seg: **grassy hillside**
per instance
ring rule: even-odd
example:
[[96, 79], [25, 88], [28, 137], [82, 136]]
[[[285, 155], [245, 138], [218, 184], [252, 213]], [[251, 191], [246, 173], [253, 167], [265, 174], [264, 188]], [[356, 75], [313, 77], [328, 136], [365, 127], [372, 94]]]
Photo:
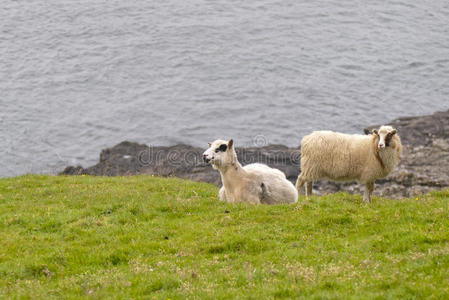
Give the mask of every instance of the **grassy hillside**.
[[372, 204], [362, 203], [359, 195], [338, 194], [301, 200], [297, 205], [264, 206], [232, 205], [218, 202], [216, 195], [218, 189], [211, 185], [175, 179], [163, 179], [144, 176], [107, 178], [82, 176], [78, 177], [26, 176], [0, 180], [0, 298], [159, 298], [163, 299], [202, 298], [321, 298], [449, 298], [449, 191], [439, 192], [417, 198], [398, 201], [375, 198]]

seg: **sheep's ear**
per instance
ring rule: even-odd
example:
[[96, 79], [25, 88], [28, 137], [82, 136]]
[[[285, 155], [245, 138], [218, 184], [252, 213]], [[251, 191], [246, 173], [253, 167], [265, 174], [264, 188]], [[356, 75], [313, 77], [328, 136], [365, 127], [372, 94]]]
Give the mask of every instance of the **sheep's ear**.
[[375, 129], [373, 129], [372, 132], [373, 134], [378, 135], [378, 131]]
[[211, 147], [211, 143], [208, 143], [208, 146]]
[[391, 131], [390, 134], [392, 136], [396, 134], [397, 132], [397, 130], [395, 129]]
[[233, 146], [233, 139], [232, 139], [228, 141], [228, 149], [231, 149]]

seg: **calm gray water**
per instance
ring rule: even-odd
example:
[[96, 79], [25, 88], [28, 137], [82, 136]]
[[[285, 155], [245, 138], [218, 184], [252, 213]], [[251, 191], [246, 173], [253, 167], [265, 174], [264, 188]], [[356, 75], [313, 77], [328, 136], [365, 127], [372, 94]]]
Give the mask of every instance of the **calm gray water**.
[[302, 136], [315, 129], [329, 129], [359, 133], [364, 126], [386, 122], [401, 116], [428, 114], [449, 108], [449, 0], [348, 1], [249, 0], [166, 0], [162, 1], [74, 0], [3, 0], [0, 9], [0, 176], [12, 176], [25, 173], [55, 173], [68, 164], [91, 165], [97, 160], [100, 150], [125, 140], [156, 145], [169, 145], [180, 143], [202, 146], [217, 138], [234, 138], [237, 145], [251, 146], [256, 136], [263, 135], [266, 142], [298, 146]]

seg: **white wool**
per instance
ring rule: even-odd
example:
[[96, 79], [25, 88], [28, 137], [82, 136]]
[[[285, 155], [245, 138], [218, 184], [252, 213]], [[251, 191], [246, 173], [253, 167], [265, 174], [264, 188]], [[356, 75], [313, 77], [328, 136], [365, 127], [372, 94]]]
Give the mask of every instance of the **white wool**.
[[[210, 144], [210, 147], [203, 154], [205, 160], [210, 162], [214, 168], [219, 170], [222, 178], [223, 185], [219, 191], [219, 200], [232, 203], [243, 202], [257, 204], [269, 204], [292, 203], [297, 202], [298, 194], [296, 189], [292, 183], [286, 179], [285, 174], [279, 170], [260, 163], [250, 164], [244, 167], [238, 162], [232, 141], [218, 140]], [[226, 144], [226, 151], [220, 150], [220, 146], [224, 148]]]
[[[347, 134], [329, 131], [316, 131], [304, 137], [301, 143], [301, 173], [298, 177], [296, 186], [300, 194], [304, 184], [306, 184], [306, 195], [311, 194], [313, 181], [326, 178], [335, 181], [358, 181], [366, 185], [364, 200], [370, 202], [375, 180], [381, 178], [385, 178], [399, 163], [402, 150], [402, 145], [399, 137], [395, 129], [390, 126], [382, 126], [371, 135]], [[387, 140], [389, 140], [389, 144], [387, 147]]]

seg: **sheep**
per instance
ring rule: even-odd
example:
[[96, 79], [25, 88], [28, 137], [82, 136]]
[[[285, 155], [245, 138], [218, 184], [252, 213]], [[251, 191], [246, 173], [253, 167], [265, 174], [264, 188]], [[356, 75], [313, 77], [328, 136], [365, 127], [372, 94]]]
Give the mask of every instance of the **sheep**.
[[301, 172], [298, 177], [296, 184], [299, 194], [306, 183], [306, 196], [311, 195], [313, 181], [325, 178], [335, 181], [358, 181], [365, 185], [365, 191], [363, 197], [364, 202], [371, 202], [371, 197], [374, 187], [375, 179], [384, 178], [393, 171], [400, 161], [402, 152], [402, 146], [400, 138], [397, 133], [396, 129], [390, 126], [382, 126], [377, 130], [373, 130], [371, 134], [367, 135], [352, 134], [352, 135], [329, 131], [316, 131], [304, 137], [301, 142]]
[[209, 143], [209, 147], [203, 154], [203, 158], [206, 163], [210, 163], [214, 169], [219, 170], [222, 180], [223, 185], [219, 191], [219, 200], [231, 203], [244, 202], [254, 204], [268, 204], [291, 203], [296, 203], [298, 199], [298, 194], [296, 189], [292, 183], [286, 179], [285, 174], [279, 170], [260, 163], [249, 164], [243, 167], [239, 162], [234, 147], [232, 138], [230, 141], [219, 140]]

